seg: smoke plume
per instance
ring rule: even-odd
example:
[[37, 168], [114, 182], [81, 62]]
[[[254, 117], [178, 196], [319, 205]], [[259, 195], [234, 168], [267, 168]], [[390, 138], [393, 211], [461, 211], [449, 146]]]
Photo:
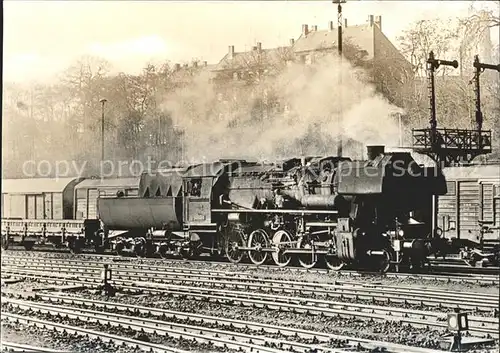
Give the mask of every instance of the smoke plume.
[[268, 76], [250, 84], [240, 80], [218, 85], [210, 81], [207, 73], [199, 75], [194, 81], [165, 98], [161, 108], [170, 113], [175, 125], [183, 131], [184, 158], [191, 161], [214, 160], [221, 158], [248, 158], [262, 160], [304, 155], [335, 155], [340, 121], [343, 127], [344, 154], [360, 157], [359, 144], [356, 151], [348, 150], [358, 142], [363, 145], [372, 144], [396, 145], [398, 137], [398, 127], [391, 114], [401, 111], [375, 91], [374, 87], [367, 83], [366, 74], [362, 69], [354, 68], [344, 60], [341, 64], [336, 56], [324, 56], [312, 65], [295, 64], [289, 65], [277, 76]]

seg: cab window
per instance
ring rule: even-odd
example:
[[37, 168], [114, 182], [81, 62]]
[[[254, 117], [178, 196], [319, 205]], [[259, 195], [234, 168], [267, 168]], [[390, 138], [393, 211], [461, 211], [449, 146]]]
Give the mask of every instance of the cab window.
[[188, 195], [192, 197], [201, 197], [201, 192], [202, 182], [201, 178], [197, 179], [191, 179], [188, 183]]

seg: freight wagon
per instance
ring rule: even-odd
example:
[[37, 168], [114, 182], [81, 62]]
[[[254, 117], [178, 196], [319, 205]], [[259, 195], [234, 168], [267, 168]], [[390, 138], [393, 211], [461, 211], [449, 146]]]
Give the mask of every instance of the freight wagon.
[[138, 178], [97, 179], [73, 178], [34, 178], [30, 179], [2, 179], [1, 209], [2, 215], [2, 249], [7, 249], [10, 243], [20, 243], [27, 249], [31, 249], [34, 244], [50, 243], [56, 246], [66, 246], [75, 252], [79, 252], [85, 245], [92, 245], [98, 250], [102, 250], [104, 243], [95, 235], [100, 226], [96, 210], [97, 198], [101, 195], [115, 195], [119, 192], [125, 195], [136, 195], [138, 187]]
[[500, 239], [500, 167], [497, 163], [493, 165], [477, 165], [450, 167], [443, 170], [447, 183], [447, 193], [439, 197], [438, 206], [438, 216], [437, 223], [445, 238], [449, 239], [452, 243], [454, 248], [476, 249], [469, 256], [480, 258], [485, 254], [490, 254], [498, 252]]

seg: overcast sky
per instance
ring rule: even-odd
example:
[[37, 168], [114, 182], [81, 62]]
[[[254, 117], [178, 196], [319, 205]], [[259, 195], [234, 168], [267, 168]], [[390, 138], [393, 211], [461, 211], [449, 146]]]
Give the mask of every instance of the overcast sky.
[[[173, 62], [187, 62], [196, 57], [214, 64], [226, 53], [228, 45], [235, 45], [235, 51], [242, 51], [249, 48], [257, 42], [261, 42], [264, 48], [287, 44], [290, 38], [297, 38], [301, 33], [301, 24], [318, 25], [318, 29], [324, 29], [329, 21], [337, 18], [336, 6], [329, 0], [301, 2], [297, 1], [250, 2], [236, 1], [215, 2], [205, 1], [175, 2], [171, 1], [42, 1], [4, 0], [4, 79], [21, 82], [43, 80], [62, 70], [80, 55], [89, 54], [103, 57], [110, 61], [115, 71], [138, 72], [148, 61], [159, 62], [167, 59]], [[471, 1], [402, 1], [348, 0], [344, 7], [344, 17], [352, 24], [366, 23], [369, 14], [382, 16], [383, 31], [394, 43], [397, 36], [414, 21], [427, 18], [467, 15]], [[495, 8], [495, 3], [475, 1], [475, 8]]]

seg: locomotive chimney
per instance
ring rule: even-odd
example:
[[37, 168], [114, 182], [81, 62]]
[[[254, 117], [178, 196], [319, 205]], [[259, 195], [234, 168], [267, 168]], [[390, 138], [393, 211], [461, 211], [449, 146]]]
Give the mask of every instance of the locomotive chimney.
[[295, 41], [292, 37], [290, 40], [290, 46], [294, 46], [295, 42]]
[[367, 146], [367, 152], [368, 158], [369, 160], [373, 160], [380, 155], [383, 155], [385, 152], [385, 147], [382, 145], [369, 145], [371, 146]]

